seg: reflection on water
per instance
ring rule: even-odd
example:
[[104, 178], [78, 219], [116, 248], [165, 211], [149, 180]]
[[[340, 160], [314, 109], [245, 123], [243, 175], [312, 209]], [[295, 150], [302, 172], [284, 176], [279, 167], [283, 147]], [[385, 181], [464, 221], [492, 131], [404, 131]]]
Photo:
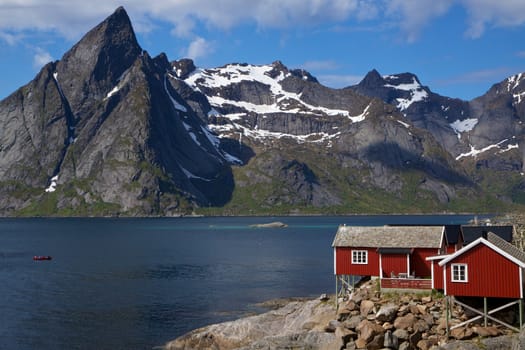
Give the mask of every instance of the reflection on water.
[[[360, 225], [395, 223], [460, 223], [469, 221], [470, 216], [391, 216], [349, 217], [231, 218], [126, 219], [0, 219], [0, 349], [150, 349], [197, 327], [260, 311], [256, 303], [281, 297], [310, 296], [333, 292], [333, 261], [331, 243], [338, 225], [342, 223]], [[253, 228], [249, 225], [280, 220], [289, 226], [283, 228]], [[32, 255], [52, 255], [54, 260], [38, 262], [32, 260]]]

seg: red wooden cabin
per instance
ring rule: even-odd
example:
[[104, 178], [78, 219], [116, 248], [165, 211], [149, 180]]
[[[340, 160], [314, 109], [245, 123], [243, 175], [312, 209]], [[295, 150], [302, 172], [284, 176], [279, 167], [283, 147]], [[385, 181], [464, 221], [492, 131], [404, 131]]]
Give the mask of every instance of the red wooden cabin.
[[443, 237], [444, 231], [444, 226], [391, 226], [371, 227], [339, 226], [337, 233], [332, 245], [334, 249], [334, 272], [336, 276], [352, 275], [363, 276], [379, 276], [382, 288], [406, 288], [431, 289], [431, 262], [426, 260], [427, 257], [435, 256], [441, 252], [445, 241]]
[[523, 298], [524, 283], [523, 278], [525, 266], [525, 253], [493, 232], [487, 232], [485, 236], [477, 239], [439, 262], [443, 272], [444, 294], [455, 296], [509, 298]]

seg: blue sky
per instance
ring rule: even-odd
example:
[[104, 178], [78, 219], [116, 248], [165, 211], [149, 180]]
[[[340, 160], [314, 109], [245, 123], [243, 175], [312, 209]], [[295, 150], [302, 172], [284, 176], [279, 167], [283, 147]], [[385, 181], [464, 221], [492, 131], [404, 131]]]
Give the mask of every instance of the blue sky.
[[426, 85], [439, 94], [468, 100], [483, 94], [495, 83], [525, 70], [525, 0], [223, 0], [156, 0], [149, 2], [139, 0], [103, 1], [67, 0], [0, 0], [0, 100], [32, 79], [46, 62], [59, 59], [82, 35], [109, 15], [119, 6], [124, 6], [130, 16], [141, 46], [153, 56], [165, 51], [171, 61], [190, 56], [199, 67], [208, 68], [235, 62], [266, 64], [279, 59], [290, 68], [305, 68], [326, 85], [337, 88], [355, 84], [369, 71], [375, 68], [383, 75], [412, 71]]

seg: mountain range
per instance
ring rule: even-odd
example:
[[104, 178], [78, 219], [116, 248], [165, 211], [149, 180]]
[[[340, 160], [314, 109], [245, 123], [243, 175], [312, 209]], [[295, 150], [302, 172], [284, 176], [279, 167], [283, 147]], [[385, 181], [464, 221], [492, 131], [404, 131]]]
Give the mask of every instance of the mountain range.
[[45, 65], [33, 80], [0, 102], [0, 214], [4, 216], [62, 215], [101, 216], [167, 216], [197, 214], [216, 215], [393, 213], [410, 212], [492, 212], [519, 209], [525, 204], [524, 158], [525, 74], [518, 74], [496, 84], [483, 96], [467, 101], [438, 95], [422, 84], [415, 74], [382, 75], [375, 70], [370, 71], [359, 84], [341, 89], [327, 88], [305, 70], [287, 68], [280, 60], [267, 65], [232, 63], [219, 68], [200, 69], [189, 59], [170, 61], [164, 53], [153, 58], [139, 46], [126, 10], [121, 7], [90, 31], [59, 60]]

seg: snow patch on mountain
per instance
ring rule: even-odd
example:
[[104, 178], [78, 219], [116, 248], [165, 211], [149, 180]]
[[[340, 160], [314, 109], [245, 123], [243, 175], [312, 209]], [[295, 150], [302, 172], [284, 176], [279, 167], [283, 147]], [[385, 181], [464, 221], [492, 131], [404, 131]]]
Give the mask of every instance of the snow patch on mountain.
[[334, 109], [328, 108], [321, 106], [314, 106], [305, 102], [301, 98], [301, 94], [298, 94], [284, 90], [280, 82], [292, 74], [281, 71], [275, 78], [269, 74], [276, 69], [271, 65], [260, 65], [262, 66], [232, 64], [221, 68], [204, 70], [202, 69], [197, 69], [184, 81], [195, 90], [200, 91], [202, 87], [217, 89], [247, 81], [252, 82], [256, 82], [267, 85], [273, 97], [274, 103], [270, 104], [256, 104], [244, 101], [235, 101], [222, 97], [219, 92], [211, 96], [208, 93], [208, 99], [211, 105], [215, 108], [220, 108], [227, 105], [238, 107], [243, 109], [248, 112], [263, 114], [280, 113], [285, 112], [289, 113], [336, 116], [346, 116], [357, 122], [363, 120], [363, 116], [351, 116], [348, 110]]
[[492, 149], [497, 148], [501, 150], [497, 153], [503, 153], [509, 151], [513, 149], [518, 149], [520, 145], [516, 144], [509, 144], [504, 148], [501, 146], [510, 140], [506, 139], [505, 139], [495, 144], [490, 145], [478, 150], [472, 145], [470, 145], [471, 150], [467, 153], [463, 153], [456, 157], [456, 160], [460, 160], [461, 158], [468, 157], [475, 157], [480, 154], [488, 151]]
[[517, 88], [519, 85], [523, 77], [523, 73], [519, 73], [519, 74], [507, 78], [507, 92], [509, 92]]
[[[417, 81], [414, 76], [412, 83], [390, 84], [383, 85], [388, 88], [393, 88], [399, 90], [406, 91], [410, 93], [410, 98], [397, 98], [397, 108], [401, 111], [405, 110], [411, 105], [416, 102], [425, 100], [429, 95]], [[387, 76], [388, 81], [393, 80], [393, 76]], [[396, 76], [394, 80], [398, 78]]]
[[109, 99], [112, 96], [117, 93], [120, 89], [120, 88], [118, 85], [116, 86], [108, 93], [104, 99], [105, 100]]
[[461, 133], [465, 132], [469, 132], [474, 129], [474, 128], [477, 124], [479, 120], [476, 118], [468, 118], [470, 119], [459, 120], [459, 119], [450, 124], [450, 127], [455, 131], [458, 136], [458, 138], [461, 138]]
[[50, 179], [50, 184], [45, 190], [46, 193], [50, 193], [55, 192], [58, 180], [58, 175], [55, 176]]
[[327, 143], [327, 147], [332, 147], [331, 141], [341, 135], [341, 132], [330, 134], [324, 132], [301, 135], [297, 135], [285, 133], [269, 131], [269, 130], [260, 129], [256, 127], [252, 129], [237, 123], [230, 123], [232, 124], [220, 125], [210, 125], [210, 128], [217, 133], [221, 135], [226, 135], [240, 132], [245, 137], [246, 137], [263, 142], [267, 140], [286, 138], [292, 139], [299, 143]]
[[396, 120], [399, 124], [403, 125], [405, 128], [409, 129], [410, 127], [410, 125], [409, 124], [404, 122], [400, 120]]
[[521, 103], [525, 96], [525, 91], [520, 93], [514, 94], [513, 95], [514, 100], [513, 104], [516, 105]]
[[360, 115], [354, 116], [349, 116], [349, 118], [353, 123], [364, 121], [365, 119], [368, 114], [368, 110], [369, 110], [371, 104], [368, 104]]
[[212, 88], [218, 88], [245, 81], [257, 81], [275, 88], [276, 83], [282, 80], [286, 77], [282, 71], [278, 77], [273, 78], [268, 75], [273, 68], [272, 66], [266, 65], [259, 66], [249, 65], [232, 64], [221, 68], [204, 70], [202, 69], [198, 69], [194, 72], [185, 80], [187, 84], [193, 87], [200, 85]]

